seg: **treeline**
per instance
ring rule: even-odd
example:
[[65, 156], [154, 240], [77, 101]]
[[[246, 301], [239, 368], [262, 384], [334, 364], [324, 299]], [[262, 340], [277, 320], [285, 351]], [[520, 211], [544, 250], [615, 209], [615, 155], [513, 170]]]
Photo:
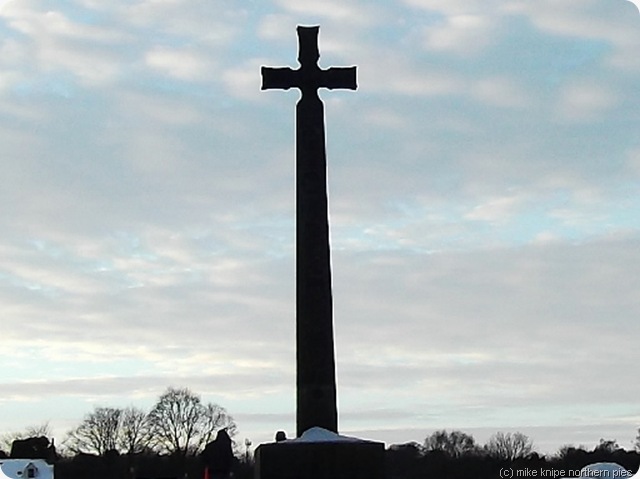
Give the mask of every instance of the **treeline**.
[[[614, 462], [635, 473], [640, 465], [640, 453], [636, 451], [628, 451], [620, 448], [616, 441], [601, 439], [599, 444], [589, 451], [582, 447], [564, 446], [554, 455], [547, 456], [537, 453], [529, 437], [521, 433], [496, 433], [483, 445], [477, 444], [473, 436], [460, 431], [451, 431], [441, 430], [433, 433], [421, 444], [415, 442], [390, 446], [386, 452], [386, 478], [391, 479], [422, 479], [433, 478], [456, 479], [496, 479], [502, 477], [576, 477], [575, 473], [587, 465], [597, 462]], [[635, 443], [640, 450], [640, 434]]]
[[[199, 455], [207, 444], [214, 440], [218, 432], [224, 428], [232, 438], [236, 432], [236, 423], [224, 408], [214, 403], [203, 403], [200, 396], [185, 388], [169, 387], [157, 400], [149, 412], [133, 406], [125, 408], [98, 407], [84, 416], [81, 422], [67, 433], [60, 445], [55, 445], [47, 438], [51, 436], [48, 425], [28, 428], [26, 432], [7, 435], [0, 440], [8, 451], [0, 451], [0, 457], [27, 458], [39, 458], [55, 464], [55, 474], [58, 479], [95, 478], [186, 477], [202, 477], [203, 465]], [[239, 460], [236, 469], [243, 469]]]
[[[442, 430], [429, 435], [422, 444], [415, 442], [390, 446], [386, 451], [386, 479], [496, 479], [502, 477], [575, 477], [584, 466], [597, 462], [614, 462], [635, 473], [640, 465], [640, 453], [621, 449], [616, 442], [611, 440], [601, 440], [599, 445], [588, 451], [582, 447], [564, 446], [553, 456], [543, 456], [534, 451], [533, 444], [527, 436], [520, 433], [496, 433], [483, 445], [477, 444], [472, 436], [460, 431], [449, 431]], [[123, 453], [111, 448], [102, 454], [78, 453], [72, 456], [59, 456], [55, 462], [55, 475], [57, 479], [77, 479], [90, 477], [96, 479], [180, 478], [199, 479], [203, 477], [203, 464], [196, 449], [190, 449], [185, 455], [181, 452], [163, 453], [149, 449]], [[254, 477], [254, 465], [250, 454], [238, 454], [232, 470], [234, 479], [249, 479]]]
[[147, 412], [135, 407], [124, 408], [98, 407], [88, 414], [77, 427], [67, 433], [63, 443], [64, 450], [73, 454], [94, 454], [102, 456], [108, 452], [130, 455], [144, 453], [152, 453], [184, 457], [197, 454], [206, 444], [214, 439], [217, 431], [225, 428], [231, 437], [236, 433], [236, 426], [232, 418], [223, 407], [212, 403], [203, 403], [198, 395], [186, 388], [181, 389], [170, 387], [160, 396], [151, 410]]
[[[77, 426], [68, 431], [60, 445], [55, 445], [47, 438], [52, 436], [47, 425], [0, 437], [0, 457], [40, 458], [54, 464], [56, 479], [103, 479], [202, 478], [204, 467], [200, 455], [205, 445], [213, 441], [220, 430], [225, 429], [232, 438], [236, 432], [236, 423], [223, 407], [212, 403], [203, 403], [199, 396], [188, 389], [169, 387], [148, 412], [138, 408], [95, 407]], [[424, 441], [389, 446], [385, 452], [386, 475], [387, 479], [464, 479], [494, 479], [504, 477], [568, 477], [585, 466], [597, 462], [616, 462], [628, 470], [636, 472], [640, 465], [640, 430], [636, 441], [636, 451], [623, 450], [615, 440], [603, 440], [590, 451], [582, 447], [564, 446], [555, 455], [545, 456], [537, 453], [530, 438], [522, 433], [496, 433], [484, 444], [478, 444], [472, 436], [461, 431], [440, 430], [426, 437]], [[254, 466], [246, 441], [247, 450], [242, 452], [237, 449], [233, 472], [234, 479], [253, 478]]]

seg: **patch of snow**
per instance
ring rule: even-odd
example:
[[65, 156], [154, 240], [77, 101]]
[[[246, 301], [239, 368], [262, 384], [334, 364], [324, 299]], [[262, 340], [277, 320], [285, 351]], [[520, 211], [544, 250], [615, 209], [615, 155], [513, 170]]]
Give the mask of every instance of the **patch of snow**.
[[312, 427], [303, 433], [299, 438], [287, 440], [284, 442], [298, 443], [302, 443], [347, 442], [370, 442], [365, 440], [348, 436], [344, 436], [320, 427]]

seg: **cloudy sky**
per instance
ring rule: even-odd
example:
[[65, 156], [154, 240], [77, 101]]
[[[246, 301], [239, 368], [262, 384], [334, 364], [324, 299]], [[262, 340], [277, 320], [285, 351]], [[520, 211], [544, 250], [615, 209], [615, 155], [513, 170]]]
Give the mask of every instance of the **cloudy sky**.
[[294, 108], [299, 92], [260, 91], [260, 66], [297, 66], [296, 25], [320, 25], [321, 66], [358, 66], [358, 91], [324, 91], [328, 139], [330, 207], [340, 432], [395, 443], [421, 440], [436, 428], [462, 429], [482, 440], [495, 431], [519, 430], [531, 435], [539, 450], [550, 451], [565, 443], [590, 446], [607, 437], [629, 448], [640, 424], [640, 385], [637, 380], [640, 296], [640, 14], [628, 0], [322, 0], [54, 0], [0, 1], [0, 314], [1, 322], [0, 433], [49, 421], [58, 440], [95, 406], [148, 406], [169, 386], [184, 386], [227, 408], [239, 426], [238, 440], [269, 441], [278, 429], [295, 432], [294, 265]]

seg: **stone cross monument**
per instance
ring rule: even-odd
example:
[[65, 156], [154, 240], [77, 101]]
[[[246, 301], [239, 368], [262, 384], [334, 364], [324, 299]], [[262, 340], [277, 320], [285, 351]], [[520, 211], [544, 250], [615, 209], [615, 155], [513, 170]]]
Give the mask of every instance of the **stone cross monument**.
[[356, 67], [321, 69], [318, 65], [318, 27], [298, 27], [300, 69], [262, 67], [262, 89], [300, 89], [301, 97], [297, 105], [296, 120], [296, 280], [297, 380], [297, 438], [259, 445], [255, 454], [256, 479], [384, 479], [384, 444], [337, 435], [337, 415], [329, 236], [327, 191], [327, 173], [323, 105], [318, 95], [318, 88], [339, 88], [356, 89]]
[[319, 59], [318, 40], [319, 27], [306, 27], [299, 26], [297, 30], [299, 41], [299, 69], [262, 67], [262, 90], [299, 88], [301, 93], [296, 112], [296, 287], [297, 437], [313, 426], [337, 432], [337, 417], [330, 258], [327, 192], [327, 172], [323, 104], [318, 95], [318, 88], [334, 88], [356, 89], [356, 67], [321, 69], [317, 63]]

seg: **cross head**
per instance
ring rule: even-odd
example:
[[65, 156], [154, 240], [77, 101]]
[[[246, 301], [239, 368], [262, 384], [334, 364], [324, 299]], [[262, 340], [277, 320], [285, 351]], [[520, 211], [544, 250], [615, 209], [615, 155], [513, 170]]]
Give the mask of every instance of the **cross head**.
[[310, 27], [298, 26], [297, 31], [299, 42], [299, 48], [298, 61], [301, 67], [295, 70], [287, 67], [278, 68], [262, 67], [262, 90], [299, 88], [303, 96], [308, 95], [316, 96], [319, 88], [335, 89], [339, 88], [353, 90], [357, 89], [356, 78], [356, 67], [334, 67], [324, 70], [318, 66], [319, 55], [318, 42], [319, 26]]

